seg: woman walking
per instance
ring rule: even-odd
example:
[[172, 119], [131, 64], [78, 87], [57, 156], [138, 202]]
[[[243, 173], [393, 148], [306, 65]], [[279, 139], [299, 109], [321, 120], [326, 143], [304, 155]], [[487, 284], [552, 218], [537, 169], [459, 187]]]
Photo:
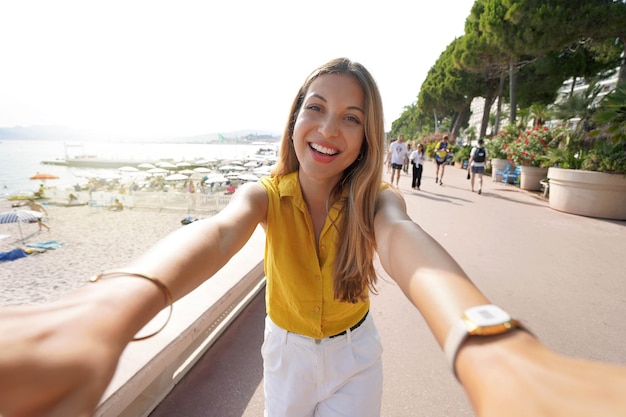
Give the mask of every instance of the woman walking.
[[423, 166], [425, 159], [425, 155], [423, 146], [420, 142], [417, 146], [415, 150], [411, 152], [410, 159], [412, 166], [412, 184], [411, 188], [415, 190], [420, 190], [422, 174], [423, 172]]

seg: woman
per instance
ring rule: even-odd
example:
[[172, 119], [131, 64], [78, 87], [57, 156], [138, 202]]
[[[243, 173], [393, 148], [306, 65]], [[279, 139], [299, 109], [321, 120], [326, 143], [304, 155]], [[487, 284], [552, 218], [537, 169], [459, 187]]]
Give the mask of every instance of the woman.
[[416, 190], [420, 190], [422, 174], [423, 170], [423, 166], [425, 159], [424, 148], [421, 142], [411, 154], [409, 158], [413, 167], [412, 172], [412, 189]]
[[[164, 306], [188, 293], [213, 274], [244, 245], [260, 222], [266, 229], [267, 320], [263, 349], [266, 416], [380, 416], [381, 381], [380, 342], [370, 314], [368, 295], [377, 282], [372, 260], [376, 252], [386, 270], [420, 311], [450, 358], [451, 365], [480, 416], [577, 415], [590, 410], [596, 415], [617, 416], [626, 408], [626, 371], [622, 368], [571, 359], [555, 354], [509, 320], [510, 328], [490, 337], [468, 337], [459, 331], [464, 311], [472, 317], [471, 307], [488, 305], [488, 301], [442, 248], [407, 216], [402, 196], [381, 182], [384, 141], [381, 98], [373, 79], [364, 67], [344, 58], [326, 63], [309, 76], [295, 98], [282, 139], [279, 162], [270, 177], [240, 187], [229, 206], [210, 219], [198, 221], [176, 231], [118, 272], [103, 273], [96, 285], [88, 285], [48, 305], [0, 309], [0, 412], [5, 416], [90, 416], [110, 379], [122, 351], [139, 329]], [[171, 250], [184, 245], [185, 251]]]

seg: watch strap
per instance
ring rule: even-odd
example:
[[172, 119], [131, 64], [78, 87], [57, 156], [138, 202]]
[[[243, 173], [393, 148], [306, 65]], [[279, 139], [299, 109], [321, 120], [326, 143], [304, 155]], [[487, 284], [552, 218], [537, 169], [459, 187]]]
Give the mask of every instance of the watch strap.
[[456, 357], [460, 347], [469, 336], [467, 325], [463, 319], [458, 319], [449, 332], [444, 345], [444, 352], [447, 361], [454, 375], [458, 379], [455, 368]]

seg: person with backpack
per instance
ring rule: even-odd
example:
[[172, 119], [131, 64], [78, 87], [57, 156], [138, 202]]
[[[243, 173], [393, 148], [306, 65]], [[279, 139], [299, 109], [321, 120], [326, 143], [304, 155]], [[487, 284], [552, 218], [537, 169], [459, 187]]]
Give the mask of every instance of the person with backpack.
[[470, 154], [470, 159], [468, 167], [468, 173], [471, 169], [471, 175], [470, 179], [471, 187], [471, 191], [474, 192], [475, 177], [478, 176], [478, 194], [482, 194], [483, 174], [485, 169], [487, 157], [487, 151], [483, 144], [484, 143], [483, 139], [478, 139], [478, 146], [473, 148]]

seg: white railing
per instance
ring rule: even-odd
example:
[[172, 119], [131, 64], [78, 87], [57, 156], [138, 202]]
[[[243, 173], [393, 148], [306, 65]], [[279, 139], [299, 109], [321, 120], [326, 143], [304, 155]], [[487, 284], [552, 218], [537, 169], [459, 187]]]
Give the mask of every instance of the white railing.
[[223, 209], [229, 202], [232, 195], [221, 192], [217, 192], [210, 194], [169, 191], [165, 192], [155, 191], [141, 191], [128, 194], [121, 194], [110, 191], [78, 191], [55, 189], [49, 189], [45, 191], [46, 202], [56, 204], [70, 204], [69, 195], [74, 194], [77, 198], [77, 203], [89, 204], [92, 208], [105, 208], [111, 206], [117, 198], [127, 208], [145, 208], [163, 210], [177, 210], [198, 213], [215, 213]]
[[[264, 230], [259, 227], [242, 250], [225, 265], [217, 274], [194, 291], [175, 303], [172, 317], [165, 329], [154, 337], [145, 341], [132, 343], [124, 351], [115, 374], [95, 413], [95, 417], [147, 417], [202, 356], [206, 351], [243, 309], [263, 288], [265, 284], [263, 265]], [[163, 322], [162, 312], [149, 325]]]

